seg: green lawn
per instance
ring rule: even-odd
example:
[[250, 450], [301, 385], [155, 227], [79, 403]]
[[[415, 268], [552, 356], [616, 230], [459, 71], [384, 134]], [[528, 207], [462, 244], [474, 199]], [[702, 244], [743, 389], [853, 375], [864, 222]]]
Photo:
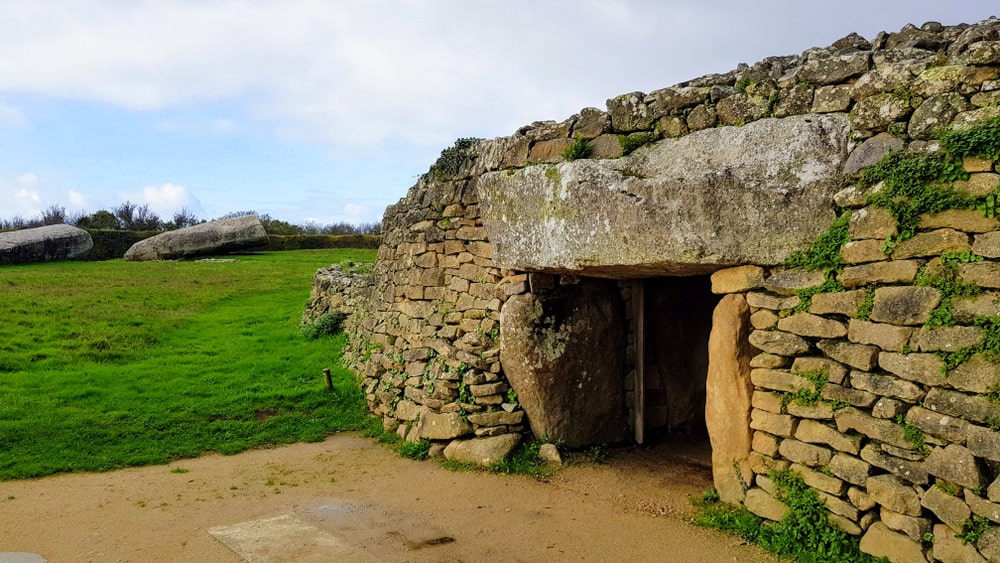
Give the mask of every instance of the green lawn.
[[[351, 374], [339, 366], [344, 336], [308, 340], [299, 335], [299, 324], [315, 269], [345, 260], [374, 261], [375, 250], [333, 250], [294, 251], [237, 256], [237, 262], [67, 262], [0, 267], [0, 481], [71, 471], [103, 471], [127, 466], [160, 463], [213, 451], [231, 454], [250, 448], [299, 441], [317, 441], [332, 431], [362, 428], [366, 419], [363, 397]], [[330, 393], [323, 384], [322, 368], [332, 369], [336, 388]]]

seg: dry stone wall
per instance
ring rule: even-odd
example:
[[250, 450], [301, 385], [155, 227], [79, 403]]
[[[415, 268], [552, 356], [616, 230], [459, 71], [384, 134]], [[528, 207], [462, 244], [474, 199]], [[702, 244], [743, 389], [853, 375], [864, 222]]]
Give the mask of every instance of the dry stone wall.
[[[708, 419], [745, 420], [746, 434], [714, 443], [713, 466], [720, 491], [764, 518], [780, 519], [787, 509], [777, 498], [769, 471], [790, 468], [820, 493], [837, 527], [862, 537], [862, 550], [898, 561], [1000, 559], [1000, 465], [1000, 409], [997, 405], [1000, 371], [985, 346], [994, 339], [1000, 303], [1000, 223], [972, 209], [936, 209], [905, 225], [872, 199], [883, 186], [855, 182], [861, 174], [895, 151], [939, 155], [938, 130], [988, 124], [1000, 115], [1000, 19], [973, 25], [946, 26], [930, 23], [866, 40], [854, 34], [797, 56], [776, 57], [645, 94], [637, 92], [609, 99], [606, 112], [589, 107], [564, 122], [536, 122], [509, 136], [488, 141], [458, 140], [385, 216], [383, 239], [368, 295], [350, 307], [348, 360], [361, 379], [371, 410], [407, 440], [429, 439], [450, 458], [488, 464], [508, 454], [531, 428], [590, 428], [589, 411], [614, 422], [613, 435], [624, 437], [634, 388], [635, 344], [628, 282], [618, 283], [617, 306], [594, 305], [604, 318], [625, 319], [613, 404], [573, 405], [579, 419], [543, 421], [544, 411], [568, 389], [544, 390], [522, 402], [501, 349], [531, 339], [547, 370], [579, 326], [621, 326], [559, 321], [553, 304], [568, 293], [616, 295], [585, 275], [625, 280], [660, 275], [712, 274], [713, 292], [723, 294], [709, 346], [719, 357], [709, 363]], [[722, 214], [711, 219], [714, 230], [671, 241], [676, 254], [643, 262], [633, 251], [595, 253], [578, 244], [549, 263], [534, 260], [506, 225], [521, 224], [498, 204], [498, 189], [526, 177], [542, 190], [530, 194], [545, 223], [528, 234], [562, 236], [557, 224], [568, 217], [587, 220], [587, 208], [571, 208], [567, 178], [585, 182], [587, 173], [615, 186], [615, 200], [640, 207], [599, 225], [619, 247], [654, 238], [631, 237], [634, 216], [647, 230], [658, 223], [643, 214], [665, 214], [660, 224], [671, 225], [686, 212], [683, 198], [653, 207], [640, 206], [678, 185], [650, 177], [683, 164], [654, 162], [661, 146], [683, 136], [690, 144], [749, 137], [760, 120], [759, 131], [780, 131], [784, 122], [815, 132], [824, 150], [820, 165], [792, 168], [760, 183], [770, 222], [780, 224], [798, 212], [797, 202], [822, 195], [814, 213], [798, 216], [794, 237], [756, 257], [714, 253], [706, 240], [723, 235], [744, 243], [768, 231]], [[848, 236], [833, 272], [785, 268], [780, 264], [839, 216]], [[995, 153], [992, 158], [960, 158], [952, 187], [983, 202], [1000, 184]], [[714, 188], [735, 177], [722, 161], [716, 174], [709, 170], [698, 201], [710, 200]], [[504, 310], [519, 310], [519, 342], [504, 343]], [[956, 296], [930, 280], [937, 275], [979, 290]], [[981, 527], [979, 541], [964, 543], [955, 538], [972, 524]], [[568, 396], [572, 399], [608, 393], [606, 382]], [[497, 240], [518, 251], [515, 262], [504, 258]], [[721, 393], [712, 381], [724, 381], [739, 388]], [[721, 412], [715, 401], [737, 402]], [[592, 207], [610, 199], [592, 196]]]

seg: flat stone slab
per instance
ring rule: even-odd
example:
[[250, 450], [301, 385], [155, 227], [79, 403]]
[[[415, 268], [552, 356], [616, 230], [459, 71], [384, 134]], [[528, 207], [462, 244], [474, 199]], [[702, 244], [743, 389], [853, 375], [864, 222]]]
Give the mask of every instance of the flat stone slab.
[[827, 114], [758, 120], [741, 127], [719, 127], [649, 144], [622, 158], [598, 160], [583, 159], [551, 165], [544, 164], [483, 174], [476, 183], [484, 225], [497, 262], [506, 268], [607, 277], [705, 274], [733, 264], [779, 264], [794, 250], [804, 248], [836, 218], [829, 203], [841, 186], [841, 169], [847, 157], [849, 123], [843, 115]]
[[390, 561], [425, 561], [458, 560], [462, 548], [453, 537], [426, 523], [426, 519], [414, 514], [387, 514], [376, 506], [351, 504], [332, 499], [327, 499], [289, 512], [209, 529], [208, 533], [250, 563], [263, 563], [349, 561], [367, 562]]

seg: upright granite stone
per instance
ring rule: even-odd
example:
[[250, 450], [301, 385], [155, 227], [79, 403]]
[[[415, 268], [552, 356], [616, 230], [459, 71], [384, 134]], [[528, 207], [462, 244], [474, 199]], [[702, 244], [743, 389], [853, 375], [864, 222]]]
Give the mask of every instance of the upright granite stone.
[[93, 246], [91, 235], [85, 230], [65, 224], [60, 224], [0, 233], [0, 265], [62, 260], [83, 259]]
[[709, 339], [709, 363], [706, 387], [707, 392], [705, 418], [712, 447], [713, 481], [722, 501], [732, 503], [742, 502], [749, 485], [746, 481], [751, 474], [749, 459], [753, 435], [750, 426], [753, 385], [750, 378], [750, 362], [755, 352], [748, 342], [750, 310], [743, 295], [726, 295], [719, 303], [714, 311], [712, 329]]
[[267, 246], [268, 241], [267, 234], [257, 215], [246, 215], [238, 217], [217, 220], [174, 231], [166, 232], [135, 243], [126, 253], [124, 259], [132, 261], [171, 260], [213, 254], [218, 254]]
[[545, 296], [527, 294], [513, 296], [503, 307], [500, 320], [501, 334], [500, 360], [535, 435], [563, 441], [568, 448], [615, 442], [624, 439], [627, 431], [622, 371], [625, 345], [625, 319], [623, 307], [615, 285], [601, 280], [587, 280], [575, 285], [564, 286]]
[[794, 250], [806, 247], [836, 217], [829, 203], [840, 187], [840, 171], [847, 157], [848, 121], [842, 113], [759, 120], [744, 126], [706, 129], [678, 139], [660, 140], [617, 160], [583, 160], [483, 174], [476, 183], [484, 225], [498, 261], [514, 269], [577, 273], [600, 277], [631, 277], [651, 275], [692, 275], [712, 272], [723, 266], [743, 264], [771, 265], [780, 263]]

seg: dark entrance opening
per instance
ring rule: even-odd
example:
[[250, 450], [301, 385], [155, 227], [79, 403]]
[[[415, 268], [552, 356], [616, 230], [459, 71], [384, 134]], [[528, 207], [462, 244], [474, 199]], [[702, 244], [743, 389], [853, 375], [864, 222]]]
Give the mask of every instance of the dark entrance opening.
[[636, 434], [644, 444], [696, 442], [695, 448], [710, 456], [705, 418], [706, 382], [708, 367], [708, 345], [713, 312], [721, 297], [711, 293], [710, 276], [650, 278], [642, 282], [642, 311], [636, 329], [642, 333], [637, 342], [643, 356], [640, 361], [642, 377], [642, 431]]

